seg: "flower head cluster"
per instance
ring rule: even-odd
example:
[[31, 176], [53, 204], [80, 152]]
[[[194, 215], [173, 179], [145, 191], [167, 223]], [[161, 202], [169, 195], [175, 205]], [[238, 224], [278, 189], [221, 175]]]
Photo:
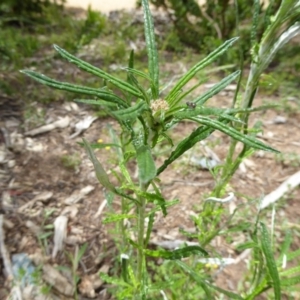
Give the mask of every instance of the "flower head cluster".
[[152, 101], [150, 105], [150, 107], [153, 113], [153, 115], [155, 115], [159, 112], [165, 112], [169, 109], [169, 105], [168, 102], [163, 99], [158, 99], [153, 101]]

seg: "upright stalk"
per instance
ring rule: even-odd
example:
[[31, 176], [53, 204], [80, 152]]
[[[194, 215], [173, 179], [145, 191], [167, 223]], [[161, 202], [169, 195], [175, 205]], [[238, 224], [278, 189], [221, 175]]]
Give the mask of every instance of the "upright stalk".
[[[140, 284], [140, 287], [144, 286], [143, 277], [145, 265], [145, 260], [144, 249], [146, 245], [144, 244], [145, 222], [145, 212], [147, 201], [145, 197], [139, 195], [138, 199], [140, 204], [137, 208], [138, 219], [137, 222], [138, 238], [137, 242], [138, 246], [137, 253], [137, 269], [136, 276], [137, 280]], [[140, 189], [142, 192], [146, 192], [147, 188], [148, 188], [149, 184], [140, 184]]]
[[[300, 32], [300, 22], [296, 22], [293, 24], [294, 19], [297, 14], [297, 8], [299, 11], [299, 1], [294, 0], [292, 1], [282, 1], [281, 5], [275, 16], [266, 30], [259, 44], [254, 40], [252, 50], [252, 61], [242, 102], [239, 106], [243, 109], [251, 108], [259, 85], [259, 80], [261, 75], [273, 59], [277, 51], [286, 43]], [[248, 152], [250, 148], [244, 144], [243, 148], [238, 155], [236, 159], [233, 158], [236, 152], [237, 141], [231, 137], [231, 143], [220, 178], [213, 192], [216, 197], [220, 197], [222, 192], [230, 180], [242, 161], [249, 152]], [[248, 134], [248, 125], [249, 113], [246, 112], [240, 115], [241, 120], [246, 124], [240, 129], [244, 134]], [[253, 36], [255, 39], [256, 33], [256, 24], [254, 24], [254, 28]], [[257, 21], [254, 17], [254, 23]]]

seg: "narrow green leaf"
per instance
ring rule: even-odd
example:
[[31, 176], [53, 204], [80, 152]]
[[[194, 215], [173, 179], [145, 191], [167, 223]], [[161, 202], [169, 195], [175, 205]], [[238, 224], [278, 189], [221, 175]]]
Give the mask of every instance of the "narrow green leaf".
[[217, 286], [210, 284], [208, 284], [208, 286], [217, 291], [227, 296], [229, 300], [230, 299], [244, 300], [244, 298], [239, 295], [224, 289], [220, 288]]
[[127, 271], [131, 282], [136, 289], [139, 284], [135, 277], [134, 272], [131, 266], [131, 265], [128, 264], [128, 267]]
[[[129, 59], [128, 64], [128, 69], [133, 69], [134, 67], [134, 50], [131, 50]], [[127, 74], [127, 82], [132, 85], [132, 83], [128, 75], [130, 74]]]
[[164, 216], [168, 215], [167, 214], [166, 207], [166, 202], [162, 195], [154, 193], [143, 192], [139, 192], [139, 195], [147, 199], [149, 201], [147, 202], [153, 203], [157, 202], [157, 203], [161, 208]]
[[189, 266], [183, 262], [179, 260], [175, 261], [175, 263], [191, 276], [203, 289], [203, 285], [204, 285], [216, 290], [221, 293], [229, 297], [229, 299], [245, 300], [242, 297], [237, 294], [231, 292], [218, 287], [213, 285], [208, 282], [206, 278], [203, 278]]
[[146, 255], [153, 257], [157, 257], [170, 260], [175, 260], [191, 256], [192, 255], [208, 256], [208, 253], [202, 248], [198, 246], [186, 246], [186, 247], [178, 249], [172, 251], [162, 250], [164, 249], [158, 250], [153, 250], [145, 249], [144, 251]]
[[292, 235], [291, 230], [287, 230], [284, 235], [284, 241], [281, 246], [280, 255], [280, 257], [278, 259], [279, 264], [282, 264], [282, 262], [284, 255], [288, 255], [287, 254], [292, 242]]
[[206, 299], [214, 299], [211, 292], [210, 291], [209, 287], [210, 287], [206, 278], [203, 278], [190, 267], [186, 264], [183, 262], [179, 260], [177, 260], [173, 262], [176, 264], [192, 277], [196, 282], [198, 284], [199, 284], [206, 294], [206, 295], [208, 298]]
[[238, 70], [224, 78], [218, 83], [214, 85], [211, 89], [204, 94], [193, 100], [192, 101], [199, 105], [203, 105], [206, 101], [216, 94], [218, 93], [231, 83], [234, 80], [239, 76], [240, 76], [240, 70]]
[[[175, 206], [176, 205], [180, 202], [179, 199], [175, 199], [175, 200], [165, 202], [164, 207], [165, 205], [166, 210], [169, 207]], [[152, 215], [151, 214], [161, 210], [161, 206], [157, 206], [153, 208], [152, 208], [150, 212], [149, 211], [148, 216]]]
[[155, 213], [150, 213], [148, 219], [147, 229], [146, 233], [145, 244], [147, 246], [149, 242], [152, 231], [153, 226], [155, 218]]
[[[155, 292], [162, 290], [169, 290], [174, 286], [175, 290], [177, 285], [178, 287], [178, 279], [176, 278], [174, 279], [170, 278], [169, 277], [167, 281], [163, 281], [157, 282], [153, 284], [147, 286], [148, 289], [150, 293]], [[152, 298], [151, 298], [151, 299], [155, 300]]]
[[145, 37], [148, 56], [148, 64], [149, 74], [152, 81], [153, 82], [151, 86], [152, 94], [153, 99], [157, 99], [159, 95], [159, 72], [158, 55], [155, 40], [155, 36], [153, 22], [151, 13], [149, 7], [148, 0], [142, 0], [142, 4], [144, 12], [144, 19]]
[[300, 275], [297, 276], [285, 279], [281, 279], [281, 286], [292, 286], [300, 283]]
[[156, 168], [155, 163], [152, 156], [150, 147], [145, 145], [142, 145], [136, 149], [137, 161], [138, 168], [139, 174], [139, 179], [141, 183], [147, 183], [151, 180], [156, 176]]
[[[88, 145], [93, 149], [102, 149], [108, 147], [116, 147], [120, 148], [121, 146], [117, 144], [107, 143], [92, 143]], [[84, 146], [84, 143], [79, 142], [76, 144], [78, 144], [82, 146]]]
[[74, 99], [73, 101], [77, 103], [83, 103], [89, 105], [103, 106], [113, 108], [117, 108], [117, 104], [115, 103], [101, 100], [91, 99]]
[[118, 111], [111, 112], [113, 116], [114, 116], [118, 119], [126, 122], [129, 121], [134, 121], [141, 113], [147, 109], [147, 106], [145, 102], [141, 101], [128, 108], [122, 109], [116, 110]]
[[191, 148], [198, 142], [208, 137], [214, 130], [213, 128], [206, 126], [200, 126], [195, 130], [186, 138], [179, 143], [176, 148], [171, 154], [168, 159], [165, 160], [162, 166], [158, 168], [157, 175], [158, 175], [166, 169], [168, 165], [169, 165], [184, 153]]
[[296, 273], [300, 273], [300, 266], [298, 266], [296, 267], [290, 268], [286, 270], [280, 271], [280, 277], [282, 278], [284, 276], [288, 276]]
[[87, 248], [88, 244], [89, 243], [85, 243], [80, 247], [77, 257], [77, 260], [78, 264], [84, 254]]
[[251, 136], [247, 135], [246, 135], [227, 125], [217, 120], [212, 119], [205, 117], [198, 117], [196, 118], [192, 118], [192, 120], [196, 121], [204, 125], [210, 126], [226, 134], [252, 148], [276, 153], [280, 153], [279, 151], [267, 145], [266, 145], [257, 139]]
[[229, 40], [224, 43], [219, 47], [211, 53], [204, 59], [198, 63], [187, 72], [177, 83], [172, 89], [166, 97], [166, 101], [168, 101], [171, 107], [172, 106], [174, 101], [170, 102], [171, 99], [174, 99], [174, 95], [178, 93], [196, 74], [198, 72], [212, 62], [226, 51], [238, 38], [237, 37]]
[[112, 93], [108, 92], [104, 90], [87, 87], [78, 85], [71, 84], [66, 82], [61, 82], [50, 78], [42, 74], [40, 74], [30, 70], [23, 70], [19, 72], [21, 72], [41, 83], [56, 89], [63, 90], [76, 93], [95, 96], [103, 100], [117, 104], [121, 105], [123, 107], [128, 107], [128, 106], [125, 101], [124, 101], [120, 98]]
[[115, 187], [113, 186], [109, 180], [108, 176], [98, 159], [96, 157], [92, 149], [88, 143], [84, 138], [83, 141], [84, 147], [88, 154], [88, 155], [94, 166], [95, 172], [96, 172], [96, 176], [98, 180], [104, 187], [113, 192], [115, 192]]
[[280, 300], [281, 298], [281, 285], [277, 267], [276, 262], [273, 255], [271, 245], [271, 241], [266, 226], [263, 222], [260, 222], [261, 238], [261, 242], [262, 250], [264, 254], [266, 261], [268, 271], [273, 281], [273, 285], [274, 291], [275, 300]]
[[121, 161], [119, 164], [119, 167], [122, 174], [126, 180], [129, 185], [134, 186], [133, 182], [132, 181], [131, 177], [125, 165], [125, 161]]
[[246, 242], [237, 246], [236, 249], [238, 251], [242, 251], [246, 249], [251, 249], [257, 247], [258, 247], [257, 243], [249, 241], [250, 242]]
[[151, 83], [152, 79], [149, 76], [149, 75], [143, 72], [136, 69], [130, 68], [124, 68], [127, 72], [128, 70], [128, 72], [141, 77], [145, 79], [150, 81]]
[[55, 50], [63, 57], [69, 61], [70, 62], [76, 65], [81, 69], [87, 72], [97, 76], [106, 80], [114, 85], [124, 91], [126, 91], [135, 96], [140, 97], [141, 95], [139, 91], [130, 84], [127, 82], [119, 79], [90, 64], [76, 57], [69, 53], [65, 50], [56, 45], [54, 45]]
[[251, 47], [255, 47], [254, 46], [257, 42], [257, 30], [260, 16], [260, 12], [261, 8], [260, 1], [258, 0], [254, 0], [253, 5], [254, 10], [253, 14], [252, 23], [251, 33], [250, 37], [251, 41]]
[[117, 222], [125, 219], [136, 218], [136, 216], [135, 215], [125, 214], [115, 214], [117, 215], [112, 215], [103, 219], [103, 224], [111, 223], [113, 222]]
[[233, 116], [226, 113], [228, 109], [224, 109], [209, 107], [201, 107], [201, 106], [194, 109], [187, 109], [177, 112], [174, 114], [174, 118], [177, 118], [181, 120], [186, 119], [190, 119], [193, 117], [211, 115], [213, 115], [221, 117], [226, 120], [235, 122], [239, 123], [243, 123], [241, 120]]
[[300, 256], [300, 249], [299, 249], [297, 250], [296, 250], [287, 254], [287, 261], [290, 261]]
[[119, 278], [112, 277], [106, 274], [107, 273], [100, 272], [100, 274], [99, 275], [102, 280], [107, 283], [112, 284], [117, 286], [130, 287], [130, 285], [122, 280], [118, 279]]
[[202, 84], [207, 81], [207, 79], [203, 79], [195, 85], [193, 86], [185, 92], [183, 93], [178, 94], [176, 98], [175, 96], [176, 101], [172, 101], [172, 99], [170, 99], [170, 102], [172, 102], [173, 110], [177, 105], [177, 104], [181, 102], [184, 99], [186, 99], [186, 97], [191, 95], [192, 92]]
[[122, 277], [124, 281], [124, 282], [128, 283], [128, 275], [127, 277], [128, 273], [127, 271], [128, 269], [128, 259], [129, 257], [121, 255], [121, 271]]
[[148, 95], [144, 88], [140, 85], [137, 79], [134, 75], [135, 74], [129, 73], [128, 76], [129, 77], [131, 82], [132, 82], [132, 85], [136, 87], [141, 93], [143, 99], [149, 104], [150, 102], [149, 96]]

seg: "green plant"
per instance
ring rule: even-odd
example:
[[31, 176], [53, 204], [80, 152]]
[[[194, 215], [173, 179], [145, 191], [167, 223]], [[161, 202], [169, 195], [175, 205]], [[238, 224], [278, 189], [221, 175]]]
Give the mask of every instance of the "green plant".
[[[182, 103], [202, 81], [187, 89], [186, 84], [200, 71], [217, 59], [228, 50], [238, 38], [233, 38], [227, 41], [194, 66], [182, 76], [162, 99], [159, 81], [159, 65], [152, 20], [147, 0], [142, 1], [145, 19], [145, 35], [148, 58], [148, 72], [143, 72], [135, 68], [133, 51], [131, 52], [128, 66], [125, 70], [127, 74], [127, 81], [122, 80], [78, 58], [56, 45], [54, 47], [60, 55], [83, 70], [100, 78], [105, 82], [101, 88], [94, 88], [58, 81], [30, 70], [22, 70], [23, 73], [44, 84], [54, 88], [85, 95], [91, 98], [76, 101], [102, 107], [106, 112], [120, 124], [121, 134], [111, 129], [112, 143], [108, 145], [114, 148], [118, 162], [118, 171], [113, 170], [109, 176], [93, 151], [96, 145], [91, 145], [84, 139], [82, 144], [94, 166], [98, 180], [105, 187], [107, 204], [111, 207], [114, 197], [120, 197], [122, 212], [118, 214], [114, 212], [108, 214], [103, 223], [114, 222], [119, 229], [118, 245], [121, 261], [119, 274], [112, 276], [101, 274], [102, 279], [116, 287], [115, 294], [118, 299], [146, 299], [150, 297], [168, 293], [168, 285], [177, 280], [182, 271], [193, 285], [186, 287], [182, 281], [182, 290], [190, 289], [195, 300], [200, 294], [206, 299], [214, 299], [214, 295], [222, 294], [232, 299], [252, 299], [272, 287], [276, 299], [280, 299], [280, 283], [285, 281], [280, 277], [274, 257], [270, 235], [265, 224], [256, 220], [251, 233], [253, 242], [246, 246], [254, 250], [255, 259], [259, 258], [257, 266], [259, 273], [255, 270], [252, 290], [245, 290], [240, 294], [225, 290], [213, 284], [212, 278], [208, 275], [204, 264], [198, 264], [196, 258], [200, 257], [209, 258], [208, 247], [213, 255], [218, 251], [208, 246], [217, 235], [226, 233], [235, 214], [230, 215], [222, 225], [221, 220], [224, 213], [222, 203], [231, 201], [232, 196], [222, 199], [226, 186], [241, 160], [257, 149], [278, 153], [278, 151], [258, 140], [248, 126], [248, 117], [250, 112], [265, 109], [270, 106], [252, 108], [254, 92], [257, 88], [259, 75], [273, 56], [273, 49], [279, 46], [270, 34], [274, 31], [267, 31], [264, 36], [270, 47], [264, 48], [266, 40], [254, 48], [254, 59], [243, 102], [236, 101], [232, 107], [224, 109], [207, 106], [206, 102], [230, 83], [240, 77], [240, 70], [227, 76], [202, 95], [194, 97], [189, 103]], [[217, 181], [213, 193], [204, 203], [202, 211], [193, 220], [199, 232], [196, 236], [201, 246], [188, 245], [172, 251], [160, 249], [154, 250], [148, 246], [156, 211], [161, 211], [166, 216], [168, 207], [178, 204], [178, 199], [165, 199], [161, 193], [159, 175], [182, 155], [197, 143], [209, 137], [216, 129], [232, 137], [232, 145], [224, 168], [219, 168], [220, 172], [214, 174]], [[174, 272], [170, 274], [162, 273], [170, 278], [169, 283], [157, 282], [149, 271], [149, 260], [158, 258], [171, 261]], [[198, 127], [175, 146], [169, 132], [175, 125], [185, 120], [193, 121]], [[163, 141], [167, 144], [171, 153], [161, 166], [156, 167], [155, 156], [156, 150]], [[237, 141], [244, 143], [244, 150], [234, 162], [232, 154]], [[130, 166], [133, 161], [138, 168], [138, 179], [135, 178]], [[286, 281], [286, 285], [292, 285], [299, 280], [299, 276]], [[236, 230], [242, 230], [241, 224], [236, 224]], [[115, 87], [118, 91], [113, 93], [111, 86]], [[114, 175], [117, 185], [111, 182]], [[184, 263], [180, 258], [190, 258]], [[278, 16], [286, 21], [286, 15]], [[147, 83], [142, 86], [141, 79]], [[130, 227], [125, 220], [130, 220]], [[176, 294], [170, 290], [171, 295]]]
[[38, 233], [37, 237], [40, 245], [46, 255], [49, 255], [48, 239], [53, 233], [53, 228], [54, 228], [53, 224], [46, 224], [47, 221], [55, 211], [55, 209], [45, 209], [43, 219], [41, 226], [41, 232]]
[[[201, 48], [210, 51], [220, 44], [225, 40], [237, 35], [241, 38], [240, 47], [243, 48], [243, 52], [248, 52], [250, 48], [250, 42], [248, 38], [250, 31], [250, 26], [243, 26], [252, 19], [253, 12], [253, 8], [247, 1], [241, 0], [230, 1], [228, 0], [206, 0], [204, 4], [194, 0], [149, 0], [155, 7], [164, 9], [173, 22], [176, 34], [182, 42], [197, 49]], [[280, 0], [272, 0], [268, 9], [264, 9], [262, 4], [260, 5], [259, 16], [259, 34], [261, 35], [267, 25], [266, 21], [266, 16], [272, 15], [278, 8], [280, 4]], [[239, 27], [239, 33], [235, 32], [237, 28], [236, 24], [237, 18], [244, 25]], [[229, 58], [233, 57], [227, 51], [228, 61], [233, 62]], [[137, 1], [139, 6], [141, 1]]]
[[80, 158], [79, 153], [75, 153], [70, 155], [66, 154], [61, 157], [61, 161], [64, 167], [68, 169], [74, 170], [76, 171], [81, 163], [81, 159]]
[[[256, 93], [260, 85], [261, 79], [265, 70], [274, 58], [275, 54], [291, 39], [300, 33], [300, 5], [298, 1], [287, 0], [282, 2], [275, 16], [269, 20], [269, 25], [262, 38], [258, 43], [256, 35], [259, 9], [259, 1], [255, 1], [256, 9], [254, 13], [252, 31], [251, 35], [252, 41], [252, 60], [249, 74], [247, 80], [245, 90], [242, 97], [237, 97], [241, 87], [239, 84], [236, 93], [233, 107], [248, 110], [253, 106]], [[236, 150], [237, 140], [232, 140], [225, 164], [213, 194], [217, 196], [217, 197], [221, 195], [226, 185], [232, 177], [243, 159], [251, 154], [252, 150], [245, 144], [243, 148], [237, 155]], [[238, 125], [239, 129], [241, 133], [248, 133], [252, 131], [248, 127], [249, 112], [240, 114], [241, 119], [244, 123], [242, 126]]]
[[[0, 16], [5, 18], [1, 21], [12, 21], [29, 22], [36, 17], [41, 15], [48, 6], [53, 5], [50, 0], [24, 0], [21, 2], [17, 0], [2, 0], [0, 6]], [[55, 5], [62, 5], [66, 0], [57, 0], [59, 1], [54, 1]]]

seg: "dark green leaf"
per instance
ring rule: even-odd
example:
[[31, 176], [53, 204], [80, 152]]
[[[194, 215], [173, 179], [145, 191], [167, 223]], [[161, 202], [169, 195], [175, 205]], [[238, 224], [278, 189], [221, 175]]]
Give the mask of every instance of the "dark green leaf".
[[151, 180], [156, 176], [156, 167], [152, 156], [150, 147], [145, 145], [142, 145], [136, 149], [137, 161], [138, 168], [139, 174], [139, 178], [141, 183], [147, 183]]
[[282, 278], [284, 276], [288, 276], [296, 273], [300, 273], [300, 266], [298, 266], [296, 267], [290, 268], [286, 270], [280, 271], [280, 277]]
[[148, 245], [152, 231], [153, 226], [155, 218], [155, 213], [150, 213], [148, 219], [147, 229], [145, 241], [145, 245]]
[[192, 101], [199, 105], [203, 105], [206, 101], [216, 94], [220, 92], [222, 90], [227, 86], [240, 75], [241, 72], [238, 70], [224, 78], [218, 83], [214, 85], [211, 89], [204, 94], [193, 100]]
[[298, 257], [300, 257], [300, 249], [298, 249], [294, 251], [287, 254], [287, 261], [290, 261]]
[[84, 138], [83, 141], [84, 147], [88, 154], [88, 155], [94, 166], [95, 172], [96, 172], [96, 176], [98, 180], [104, 187], [113, 192], [115, 192], [115, 187], [113, 186], [109, 180], [108, 176], [98, 159], [96, 157], [92, 149], [88, 143]]
[[104, 282], [118, 286], [129, 287], [130, 285], [122, 280], [118, 279], [119, 278], [112, 277], [106, 274], [107, 273], [100, 272], [99, 277], [100, 275], [100, 277]]
[[157, 202], [157, 203], [161, 208], [164, 216], [168, 215], [167, 214], [166, 207], [166, 202], [162, 195], [154, 193], [142, 192], [143, 193], [139, 193], [139, 195], [147, 199], [149, 201], [147, 202], [153, 203]]
[[122, 105], [120, 106], [126, 107], [128, 106], [125, 101], [124, 101], [120, 98], [112, 93], [99, 89], [91, 88], [83, 86], [76, 85], [65, 82], [61, 82], [50, 78], [44, 75], [34, 72], [30, 70], [22, 70], [20, 72], [25, 74], [39, 82], [48, 86], [61, 90], [88, 95], [96, 96], [97, 97], [103, 100], [117, 104]]
[[214, 129], [207, 126], [200, 126], [194, 131], [186, 138], [179, 143], [176, 148], [171, 154], [168, 159], [164, 161], [163, 165], [158, 169], [157, 174], [158, 175], [163, 171], [165, 170], [168, 165], [169, 165], [184, 153], [191, 148], [198, 142], [205, 139], [206, 138], [214, 131]]
[[271, 147], [266, 145], [257, 139], [253, 138], [252, 136], [246, 135], [227, 125], [217, 120], [212, 119], [205, 117], [198, 117], [196, 118], [192, 118], [192, 120], [196, 121], [204, 125], [210, 126], [221, 131], [222, 132], [243, 143], [248, 146], [253, 147], [251, 148], [277, 153], [281, 153], [275, 149]]
[[70, 62], [76, 65], [81, 69], [92, 74], [104, 79], [113, 84], [117, 87], [124, 91], [126, 91], [135, 96], [140, 97], [141, 95], [138, 90], [137, 90], [131, 85], [125, 81], [119, 79], [90, 64], [76, 57], [69, 53], [65, 50], [56, 45], [54, 45], [55, 50], [63, 57], [69, 61]]
[[235, 117], [228, 114], [227, 113], [227, 109], [223, 109], [208, 107], [201, 107], [201, 106], [194, 109], [187, 109], [177, 112], [174, 114], [174, 118], [177, 118], [181, 120], [186, 119], [190, 119], [194, 117], [200, 116], [213, 115], [221, 117], [226, 120], [235, 122], [239, 123], [243, 123], [241, 120]]
[[104, 218], [102, 221], [103, 224], [111, 223], [113, 222], [117, 222], [125, 219], [136, 218], [136, 216], [135, 215], [123, 214], [115, 214]]
[[147, 106], [145, 102], [141, 101], [128, 108], [124, 109], [120, 109], [111, 113], [118, 119], [126, 122], [129, 121], [134, 121], [141, 113], [147, 109]]
[[285, 279], [281, 279], [281, 286], [290, 286], [295, 285], [300, 283], [300, 275], [297, 276]]
[[246, 249], [251, 249], [257, 247], [258, 247], [257, 243], [253, 242], [245, 242], [245, 243], [238, 245], [236, 248], [237, 251], [242, 251]]
[[164, 249], [158, 250], [151, 250], [145, 249], [144, 251], [146, 255], [153, 257], [157, 257], [166, 259], [171, 260], [175, 260], [179, 259], [193, 255], [208, 256], [208, 253], [202, 248], [198, 246], [186, 246], [186, 247], [178, 249], [172, 251], [162, 250]]
[[153, 99], [157, 99], [159, 94], [159, 74], [158, 55], [155, 40], [155, 36], [153, 22], [151, 13], [149, 7], [148, 0], [142, 0], [142, 4], [144, 12], [144, 22], [145, 34], [146, 44], [148, 56], [148, 66], [150, 78], [152, 79], [153, 84], [151, 85], [152, 95]]
[[149, 75], [143, 72], [136, 69], [130, 68], [125, 68], [126, 72], [127, 70], [128, 72], [141, 77], [150, 81], [151, 83], [152, 79], [149, 76]]
[[101, 100], [91, 99], [75, 99], [72, 101], [79, 103], [83, 103], [89, 105], [103, 106], [113, 108], [117, 108], [117, 104], [115, 103]]
[[167, 100], [172, 108], [176, 102], [175, 96], [196, 74], [198, 72], [212, 62], [226, 51], [238, 38], [233, 38], [227, 41], [210, 54], [204, 59], [191, 68], [177, 83], [172, 89], [169, 93], [166, 98], [166, 102]]
[[175, 261], [175, 263], [179, 266], [185, 271], [203, 288], [203, 284], [204, 285], [211, 288], [216, 290], [221, 293], [229, 297], [229, 299], [232, 299], [243, 300], [243, 298], [237, 294], [231, 292], [218, 287], [213, 285], [208, 282], [206, 278], [203, 278], [189, 266], [183, 262], [179, 260]]

